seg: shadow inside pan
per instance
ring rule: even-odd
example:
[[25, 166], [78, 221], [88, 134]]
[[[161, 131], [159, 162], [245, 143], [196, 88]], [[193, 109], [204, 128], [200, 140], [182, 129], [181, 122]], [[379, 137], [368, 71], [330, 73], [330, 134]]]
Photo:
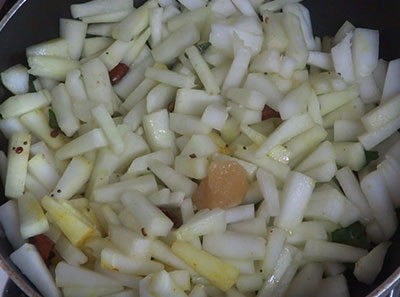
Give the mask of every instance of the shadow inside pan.
[[20, 290], [20, 289], [13, 281], [9, 280], [6, 285], [2, 296], [5, 297], [26, 297], [27, 295]]
[[[400, 19], [398, 15], [400, 8], [400, 1], [396, 0], [391, 1], [371, 0], [306, 0], [302, 3], [310, 9], [315, 36], [333, 35], [345, 20], [349, 20], [357, 27], [380, 29], [381, 50], [380, 57], [390, 60], [400, 56], [400, 44], [397, 40], [397, 36], [400, 31]], [[0, 33], [0, 72], [15, 64], [20, 63], [26, 64], [25, 48], [33, 44], [59, 36], [59, 17], [70, 17], [69, 6], [74, 3], [87, 2], [80, 0], [64, 0], [60, 1], [48, 0], [27, 0], [25, 4], [19, 9]], [[352, 297], [364, 297], [391, 275], [400, 264], [400, 253], [395, 252], [400, 249], [400, 232], [397, 232], [393, 239], [393, 244], [389, 250], [382, 271], [373, 285], [369, 286], [358, 283], [350, 270], [346, 273]], [[0, 238], [0, 261], [6, 264], [9, 273], [25, 291], [29, 291], [28, 287], [31, 286], [10, 261], [8, 257], [12, 250], [4, 238]], [[24, 296], [16, 292], [17, 287], [10, 283], [9, 290], [4, 296]], [[11, 94], [0, 84], [0, 102]], [[0, 134], [0, 149], [7, 152], [7, 142]], [[0, 186], [0, 204], [5, 202], [3, 186]], [[144, 1], [135, 1], [136, 4]]]

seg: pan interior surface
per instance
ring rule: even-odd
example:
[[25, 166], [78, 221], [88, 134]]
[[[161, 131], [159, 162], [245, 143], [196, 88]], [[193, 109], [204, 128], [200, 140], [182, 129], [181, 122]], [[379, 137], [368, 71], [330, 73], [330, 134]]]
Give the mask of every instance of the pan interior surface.
[[[397, 36], [400, 31], [400, 19], [398, 15], [400, 8], [400, 1], [396, 0], [387, 1], [375, 0], [305, 0], [302, 2], [310, 11], [315, 36], [333, 35], [347, 19], [357, 27], [376, 29], [380, 31], [380, 56], [386, 60], [390, 60], [400, 56], [400, 44], [397, 40]], [[48, 0], [25, 0], [27, 1], [18, 1], [22, 4], [5, 25], [0, 33], [0, 72], [17, 63], [26, 63], [25, 48], [33, 44], [59, 36], [59, 18], [70, 18], [69, 8], [70, 4], [86, 2], [81, 0], [64, 0], [60, 1]], [[382, 271], [374, 283], [370, 287], [356, 281], [350, 269], [346, 275], [349, 285], [351, 296], [356, 297], [364, 297], [385, 281], [400, 265], [400, 254], [395, 251], [400, 250], [400, 233], [398, 230], [392, 240], [392, 244], [386, 257]], [[30, 296], [39, 296], [35, 291], [30, 282], [26, 280], [11, 262], [7, 256], [13, 251], [0, 231], [0, 264], [23, 291]], [[0, 84], [0, 101], [4, 100], [11, 94]], [[7, 152], [7, 140], [0, 134], [0, 149]], [[0, 204], [5, 203], [4, 190], [1, 184]], [[15, 0], [6, 2], [7, 8], [11, 7]], [[135, 6], [145, 1], [135, 1]]]

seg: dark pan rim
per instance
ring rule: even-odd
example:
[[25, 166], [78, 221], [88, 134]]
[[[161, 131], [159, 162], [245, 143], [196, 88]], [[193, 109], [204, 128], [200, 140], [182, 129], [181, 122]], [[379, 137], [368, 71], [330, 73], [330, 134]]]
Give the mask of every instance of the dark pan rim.
[[[400, 280], [400, 266], [380, 285], [366, 297], [397, 297], [400, 293], [400, 288], [397, 288]], [[0, 266], [7, 274], [12, 281], [26, 294], [31, 297], [41, 297], [36, 291], [20, 274], [16, 273], [12, 267], [8, 264], [3, 255], [0, 254]], [[8, 22], [17, 11], [27, 0], [18, 0], [12, 7], [4, 16], [0, 21], [0, 35], [2, 30]]]
[[12, 7], [4, 16], [0, 21], [0, 33], [4, 27], [8, 22], [11, 18], [16, 12], [27, 0], [18, 0]]
[[[9, 265], [5, 259], [4, 255], [0, 254], [0, 266], [7, 274], [12, 281], [27, 295], [31, 297], [41, 297], [32, 286], [22, 277], [20, 273], [16, 273], [14, 268]], [[8, 22], [17, 11], [27, 0], [18, 0], [12, 7], [4, 16], [0, 21], [0, 33]], [[1, 291], [1, 295], [3, 295]]]

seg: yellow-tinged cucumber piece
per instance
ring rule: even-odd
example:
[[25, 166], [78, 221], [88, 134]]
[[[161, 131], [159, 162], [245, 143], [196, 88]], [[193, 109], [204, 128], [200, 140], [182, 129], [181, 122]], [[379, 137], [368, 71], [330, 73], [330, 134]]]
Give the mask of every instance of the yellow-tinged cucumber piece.
[[105, 287], [110, 289], [113, 288], [118, 292], [123, 290], [122, 285], [118, 281], [111, 278], [107, 276], [86, 268], [73, 266], [64, 262], [59, 262], [55, 269], [55, 278], [57, 286], [61, 288], [69, 287], [72, 288], [77, 287], [83, 289], [84, 287], [99, 288]]
[[102, 104], [91, 110], [92, 117], [94, 121], [103, 131], [108, 140], [113, 151], [117, 154], [121, 154], [124, 150], [124, 143], [122, 138], [111, 116], [103, 104]]
[[146, 107], [147, 113], [152, 113], [157, 111], [161, 109], [167, 108], [170, 103], [172, 102], [175, 97], [176, 92], [177, 88], [164, 84], [159, 84], [151, 90], [148, 94], [146, 98]]
[[152, 53], [155, 60], [160, 62], [167, 63], [171, 61], [175, 58], [179, 56], [185, 49], [194, 44], [200, 40], [200, 35], [199, 31], [194, 24], [189, 24], [179, 28], [171, 34], [165, 39], [161, 42], [153, 49]]
[[167, 236], [171, 230], [173, 226], [173, 222], [158, 208], [151, 203], [144, 195], [139, 192], [135, 190], [130, 190], [123, 193], [121, 198], [122, 202], [127, 209], [132, 213], [139, 224], [145, 232], [151, 235], [156, 236]]
[[263, 16], [268, 17], [268, 22], [263, 22], [264, 33], [265, 37], [264, 44], [268, 49], [274, 49], [285, 50], [289, 43], [289, 41], [285, 33], [281, 23], [279, 17], [270, 11], [268, 10], [263, 11]]
[[[106, 234], [102, 224], [101, 223], [97, 216], [97, 215], [93, 209], [94, 208], [88, 207], [84, 207], [77, 210], [89, 221], [92, 227], [96, 229], [96, 233], [97, 235], [101, 234], [103, 236], [107, 235]], [[71, 203], [70, 204], [71, 206], [75, 208], [77, 208], [76, 206]]]
[[38, 180], [40, 184], [42, 184], [48, 191], [52, 191], [57, 183], [60, 177], [55, 167], [49, 162], [44, 154], [39, 153], [29, 160], [28, 165], [28, 172]]
[[[139, 105], [139, 102], [144, 101], [146, 100], [141, 100], [146, 97], [150, 90], [151, 90], [158, 84], [156, 81], [148, 79], [144, 79], [132, 92], [125, 100], [121, 105], [120, 107], [126, 116], [124, 120], [124, 124], [128, 122], [126, 117], [130, 114], [131, 114], [131, 110]], [[139, 123], [133, 128], [134, 130], [139, 126], [140, 122], [140, 121], [138, 121]], [[133, 119], [129, 121], [130, 123]], [[146, 109], [146, 103], [144, 106], [145, 106]]]
[[156, 180], [154, 176], [150, 174], [133, 178], [129, 177], [122, 181], [100, 186], [93, 191], [93, 200], [97, 202], [104, 203], [119, 202], [120, 196], [125, 192], [131, 190], [136, 190], [140, 192], [145, 195], [148, 195], [157, 191], [157, 184]]
[[131, 164], [126, 172], [126, 174], [137, 176], [150, 172], [148, 169], [148, 162], [151, 160], [157, 160], [167, 165], [173, 165], [174, 160], [175, 156], [172, 149], [164, 149], [135, 158]]
[[304, 34], [303, 36], [299, 18], [293, 14], [289, 13], [283, 15], [282, 22], [283, 28], [285, 32], [288, 39], [288, 45], [285, 55], [293, 59], [298, 63], [296, 69], [303, 69], [306, 64], [308, 59], [309, 53], [307, 46], [304, 39]]
[[97, 152], [96, 157], [96, 161], [93, 168], [92, 172], [90, 173], [90, 177], [89, 182], [86, 188], [85, 196], [89, 199], [92, 199], [92, 195], [95, 188], [97, 188], [102, 185], [106, 185], [108, 183], [110, 175], [114, 172], [117, 166], [118, 160], [118, 156], [113, 153], [109, 148], [102, 148]]
[[181, 240], [190, 241], [200, 236], [216, 233], [220, 233], [226, 231], [226, 224], [227, 226], [225, 211], [220, 209], [214, 209], [212, 210], [204, 209], [199, 211], [194, 215], [183, 225], [177, 229], [174, 233], [177, 239]]
[[114, 23], [122, 21], [122, 20], [130, 14], [130, 13], [134, 10], [130, 9], [128, 10], [111, 12], [107, 13], [98, 14], [85, 17], [82, 18], [82, 21], [88, 24], [97, 23]]
[[136, 38], [135, 38], [133, 43], [126, 53], [121, 62], [127, 65], [131, 65], [136, 59], [145, 45], [151, 34], [151, 29], [149, 28], [144, 31]]
[[69, 199], [76, 194], [89, 179], [93, 168], [93, 162], [81, 156], [78, 156], [73, 158], [64, 172], [62, 176], [55, 187], [53, 193], [55, 199]]
[[150, 260], [151, 254], [150, 248], [153, 240], [146, 238], [138, 233], [133, 232], [126, 228], [119, 226], [110, 226], [108, 233], [109, 233], [109, 239], [113, 244], [127, 255], [132, 257], [136, 257], [140, 258], [144, 260]]
[[110, 71], [119, 64], [125, 54], [130, 48], [133, 44], [134, 41], [126, 42], [118, 40], [115, 40], [99, 57], [101, 61], [102, 61], [109, 71]]
[[320, 103], [321, 109], [321, 115], [323, 116], [348, 103], [355, 99], [358, 95], [359, 97], [360, 92], [358, 87], [351, 87], [345, 90], [336, 92], [332, 92], [318, 96], [318, 99]]
[[130, 131], [125, 133], [122, 137], [124, 142], [124, 149], [123, 153], [119, 155], [119, 157], [115, 171], [120, 172], [125, 172], [129, 166], [130, 163], [136, 158], [150, 152], [149, 146], [144, 138]]
[[93, 297], [106, 296], [110, 295], [111, 296], [119, 296], [120, 293], [123, 293], [123, 287], [106, 287], [98, 286], [94, 287], [90, 286], [84, 286], [82, 287], [79, 286], [75, 287], [62, 287], [61, 289], [63, 296], [64, 297], [90, 296]]
[[6, 197], [13, 198], [18, 198], [23, 195], [25, 184], [28, 166], [28, 161], [31, 141], [31, 137], [28, 133], [20, 132], [12, 134], [11, 138], [9, 142], [8, 155], [8, 160], [6, 177], [5, 188], [5, 193]]
[[34, 245], [27, 243], [22, 246], [14, 251], [10, 256], [11, 261], [18, 267], [21, 271], [35, 286], [39, 291], [43, 297], [61, 297], [61, 294], [54, 281], [54, 278], [49, 271], [46, 265], [38, 251]]
[[153, 296], [174, 297], [187, 297], [186, 293], [183, 290], [173, 279], [169, 273], [164, 270], [152, 274], [149, 285], [149, 291]]
[[49, 214], [51, 218], [73, 245], [78, 246], [82, 245], [86, 239], [87, 239], [93, 234], [95, 230], [90, 226], [75, 215], [67, 208], [48, 196], [44, 196], [41, 202], [43, 207]]
[[54, 247], [55, 249], [58, 253], [66, 262], [70, 264], [70, 265], [79, 266], [86, 263], [88, 259], [86, 255], [78, 248], [71, 244], [64, 236], [60, 236], [56, 243]]
[[82, 212], [74, 207], [69, 201], [65, 200], [61, 200], [57, 202], [73, 215], [84, 223], [91, 227], [94, 231], [93, 236], [99, 236], [100, 234], [99, 230], [97, 230], [95, 225], [96, 224], [92, 223], [92, 219], [91, 217], [86, 215], [87, 213]]
[[263, 110], [264, 107], [267, 102], [267, 100], [265, 96], [261, 93], [255, 90], [251, 90], [242, 88], [232, 88], [226, 91], [226, 97], [236, 103], [244, 107], [254, 110]]
[[296, 167], [296, 171], [303, 172], [307, 171], [314, 168], [318, 167], [323, 164], [336, 158], [335, 151], [335, 150], [331, 142], [327, 141], [326, 141], [321, 144], [311, 153]]
[[290, 161], [290, 165], [292, 168], [296, 166], [302, 159], [301, 159], [309, 153], [322, 141], [326, 138], [327, 134], [326, 130], [319, 125], [315, 125], [314, 127], [293, 138], [284, 145], [288, 150], [292, 152], [292, 160]]
[[14, 200], [10, 200], [0, 206], [0, 223], [3, 230], [8, 240], [13, 248], [17, 249], [21, 246], [26, 242], [22, 237], [20, 230], [19, 216], [17, 202]]
[[253, 142], [258, 145], [262, 145], [267, 139], [267, 137], [247, 125], [242, 124], [240, 127], [240, 131], [252, 140], [252, 142]]
[[137, 9], [136, 9], [121, 22], [113, 28], [112, 35], [115, 39], [127, 42], [132, 40], [136, 36], [140, 34], [149, 24], [149, 5], [144, 5]]
[[176, 269], [179, 269], [190, 272], [188, 273], [193, 276], [198, 274], [193, 270], [193, 269], [173, 253], [168, 245], [162, 241], [158, 240], [153, 240], [151, 243], [150, 251], [153, 258], [165, 264], [170, 267], [172, 267]]
[[315, 181], [309, 177], [303, 174], [298, 172], [292, 171], [287, 178], [284, 186], [282, 191], [280, 205], [281, 210], [279, 215], [274, 219], [274, 225], [283, 229], [290, 230], [295, 228], [302, 222], [307, 205], [311, 199], [311, 195], [314, 189], [315, 185]]
[[156, 160], [151, 160], [148, 164], [150, 169], [157, 177], [163, 181], [165, 185], [169, 187], [173, 191], [180, 191], [185, 193], [185, 197], [189, 197], [192, 193], [193, 194], [198, 185], [172, 168]]
[[26, 193], [18, 199], [18, 207], [20, 223], [20, 229], [22, 237], [26, 239], [45, 232], [49, 231], [49, 224], [45, 215], [37, 199], [30, 193]]
[[164, 267], [164, 265], [158, 262], [150, 260], [145, 260], [138, 257], [131, 257], [127, 256], [118, 250], [114, 248], [107, 247], [102, 250], [101, 255], [101, 267], [107, 269], [119, 272], [130, 274], [145, 275], [162, 270]]
[[311, 97], [312, 91], [310, 84], [306, 82], [293, 90], [284, 97], [278, 105], [281, 118], [285, 121], [295, 115], [300, 114], [305, 111], [308, 103], [309, 98]]
[[323, 117], [323, 126], [325, 129], [334, 127], [334, 122], [337, 120], [358, 120], [366, 113], [367, 109], [361, 99], [358, 96], [357, 98], [346, 104], [336, 109]]
[[255, 153], [255, 157], [260, 158], [264, 156], [272, 149], [277, 145], [282, 144], [288, 141], [299, 134], [306, 131], [314, 126], [314, 122], [311, 117], [307, 114], [301, 114], [303, 115], [298, 115], [291, 118], [283, 122], [278, 128], [274, 130], [268, 138], [260, 147]]
[[75, 20], [60, 18], [60, 36], [68, 41], [68, 53], [70, 58], [74, 60], [78, 60], [80, 58], [87, 30], [88, 24], [77, 20]]
[[162, 69], [154, 67], [148, 67], [145, 72], [145, 77], [165, 84], [179, 88], [186, 88], [190, 89], [195, 87], [195, 77], [192, 75], [178, 73], [174, 71]]
[[61, 83], [52, 89], [51, 92], [53, 98], [52, 103], [52, 107], [57, 120], [58, 125], [63, 132], [69, 137], [72, 137], [75, 132], [79, 129], [80, 125], [79, 119], [76, 116], [73, 111], [73, 104], [72, 99], [68, 93], [65, 84]]
[[355, 264], [354, 274], [358, 281], [371, 285], [374, 281], [381, 270], [383, 265], [384, 260], [388, 249], [391, 246], [391, 242], [382, 242], [377, 246], [370, 251], [367, 255], [360, 258]]
[[235, 151], [234, 156], [238, 158], [254, 164], [264, 169], [272, 174], [277, 180], [280, 184], [284, 183], [290, 171], [289, 166], [274, 159], [268, 156], [265, 156], [258, 158], [255, 156], [258, 147], [254, 145], [247, 146], [243, 146], [239, 145]]
[[24, 66], [20, 64], [17, 64], [0, 73], [0, 77], [1, 81], [6, 88], [14, 94], [17, 95], [27, 93], [29, 90], [29, 78], [28, 69]]
[[169, 31], [170, 32], [174, 32], [181, 28], [183, 28], [187, 25], [189, 24], [193, 24], [200, 30], [202, 30], [205, 23], [208, 18], [208, 17], [211, 12], [209, 7], [200, 7], [200, 8], [193, 10], [185, 12], [187, 13], [181, 14], [176, 14], [172, 17], [167, 20], [167, 27]]
[[363, 146], [358, 142], [334, 142], [333, 147], [335, 151], [336, 158], [336, 162], [340, 167], [344, 167], [348, 166], [351, 170], [357, 171], [361, 170], [367, 163], [366, 157], [365, 155]]
[[98, 58], [94, 58], [85, 63], [81, 67], [81, 71], [83, 79], [84, 84], [87, 91], [88, 98], [92, 101], [100, 104], [101, 103], [105, 105], [110, 114], [114, 111], [114, 106], [113, 102], [118, 102], [120, 101], [118, 97], [115, 93], [111, 85], [108, 71], [106, 67], [102, 61]]
[[185, 156], [177, 156], [175, 159], [174, 167], [177, 172], [188, 177], [197, 179], [199, 180], [206, 177], [207, 175], [208, 161], [206, 157], [193, 158]]
[[32, 134], [34, 136], [45, 142], [50, 148], [56, 150], [63, 146], [65, 142], [65, 137], [60, 133], [56, 133], [49, 125], [49, 120], [42, 110], [38, 109], [27, 113], [20, 117], [20, 120], [22, 123]]
[[100, 128], [96, 128], [80, 136], [69, 142], [62, 147], [56, 152], [55, 157], [60, 160], [64, 160], [85, 153], [89, 152], [108, 145], [108, 142], [104, 134]]
[[224, 262], [212, 255], [195, 247], [189, 243], [182, 241], [175, 241], [172, 246], [172, 252], [189, 265], [202, 276], [209, 280], [215, 286], [223, 291], [229, 290], [237, 281], [239, 274], [239, 269], [232, 265]]
[[105, 37], [89, 37], [91, 38], [86, 38], [84, 41], [82, 52], [82, 58], [83, 62], [85, 58], [88, 58], [93, 57], [99, 55], [100, 52], [104, 50], [110, 45], [112, 44], [113, 40], [113, 39]]
[[[209, 139], [210, 140], [211, 140], [217, 148], [218, 153], [231, 156], [233, 154], [230, 150], [227, 144], [223, 138], [223, 137], [220, 136], [219, 133], [214, 130], [213, 130], [207, 135]], [[204, 145], [204, 143], [203, 142], [201, 147], [198, 147], [199, 150], [202, 150], [202, 148]], [[182, 152], [183, 155], [183, 153], [186, 149], [186, 145]], [[202, 137], [202, 135], [198, 135], [198, 137]], [[188, 143], [192, 140], [193, 136], [189, 141]], [[209, 145], [210, 148], [213, 146]], [[211, 151], [210, 154], [212, 153]], [[189, 155], [191, 154], [190, 152]]]
[[111, 3], [106, 0], [99, 0], [80, 4], [75, 4], [71, 5], [71, 15], [75, 18], [82, 18], [95, 15], [110, 13], [129, 10], [133, 8], [133, 2], [126, 0], [116, 0]]
[[18, 95], [10, 97], [6, 100], [0, 105], [0, 112], [1, 116], [5, 119], [21, 115], [36, 109], [38, 109], [49, 105], [50, 101], [45, 92], [41, 91], [36, 93], [29, 93], [21, 95]]
[[43, 42], [30, 46], [26, 48], [26, 55], [27, 57], [36, 56], [52, 56], [56, 57], [65, 58], [67, 59], [70, 58], [69, 51], [69, 44], [67, 40], [62, 38], [56, 38], [58, 39], [54, 39]]
[[89, 206], [89, 200], [86, 198], [82, 197], [78, 197], [73, 199], [72, 200], [71, 198], [70, 203], [74, 208], [79, 209], [85, 208]]
[[29, 192], [35, 196], [38, 200], [39, 201], [46, 195], [50, 192], [32, 175], [28, 173], [26, 177], [25, 190], [25, 191]]
[[242, 124], [246, 124], [248, 125], [255, 124], [261, 121], [262, 117], [262, 113], [261, 110], [254, 110], [247, 108], [245, 108], [242, 104], [238, 104], [232, 101], [228, 101], [227, 105], [230, 115]]
[[175, 147], [175, 138], [174, 134], [170, 129], [168, 113], [166, 109], [161, 110], [144, 116], [142, 121], [146, 136], [148, 142], [150, 147], [155, 151], [162, 149], [173, 148]]
[[102, 205], [101, 207], [101, 211], [104, 218], [107, 223], [108, 226], [120, 226], [121, 224], [120, 220], [119, 220], [118, 216], [112, 208], [108, 205]]
[[206, 90], [209, 94], [214, 95], [219, 93], [220, 89], [216, 82], [215, 78], [213, 74], [210, 70], [207, 63], [203, 58], [200, 52], [195, 46], [192, 46], [186, 49], [186, 53], [193, 67], [198, 75]]
[[393, 119], [399, 116], [400, 112], [400, 95], [398, 95], [386, 101], [366, 114], [361, 118], [361, 121], [367, 131], [370, 132], [374, 131], [384, 126]]
[[79, 61], [72, 60], [58, 57], [48, 56], [33, 56], [28, 58], [28, 62], [30, 69], [28, 72], [33, 75], [56, 80], [60, 81], [64, 81], [68, 72], [71, 70], [76, 69], [80, 67]]
[[315, 262], [328, 262], [355, 263], [362, 257], [368, 254], [367, 250], [343, 244], [338, 243], [319, 240], [308, 240], [304, 248], [304, 256], [307, 260]]

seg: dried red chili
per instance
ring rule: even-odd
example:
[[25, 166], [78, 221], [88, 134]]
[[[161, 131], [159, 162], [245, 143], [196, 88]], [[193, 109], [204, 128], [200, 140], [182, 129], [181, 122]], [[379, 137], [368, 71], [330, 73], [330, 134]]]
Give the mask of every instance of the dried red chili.
[[17, 147], [15, 150], [15, 151], [17, 154], [21, 154], [23, 152], [23, 148], [21, 147]]
[[180, 217], [177, 215], [170, 209], [166, 207], [159, 207], [160, 210], [174, 223], [174, 227], [178, 228], [179, 227], [182, 225], [182, 221]]
[[48, 260], [54, 247], [55, 243], [48, 238], [48, 237], [43, 234], [39, 234], [29, 239], [30, 243], [32, 243], [37, 249], [43, 260], [47, 263]]
[[262, 111], [262, 121], [272, 118], [280, 118], [280, 113], [271, 108], [267, 105], [265, 105], [263, 110]]
[[54, 138], [58, 136], [59, 135], [59, 131], [55, 130], [52, 130], [50, 134], [50, 136]]
[[167, 108], [169, 112], [173, 112], [175, 107], [175, 101], [173, 101], [169, 103]]
[[116, 84], [126, 75], [129, 70], [129, 68], [126, 64], [122, 63], [120, 63], [112, 69], [109, 73], [109, 75], [112, 85]]

